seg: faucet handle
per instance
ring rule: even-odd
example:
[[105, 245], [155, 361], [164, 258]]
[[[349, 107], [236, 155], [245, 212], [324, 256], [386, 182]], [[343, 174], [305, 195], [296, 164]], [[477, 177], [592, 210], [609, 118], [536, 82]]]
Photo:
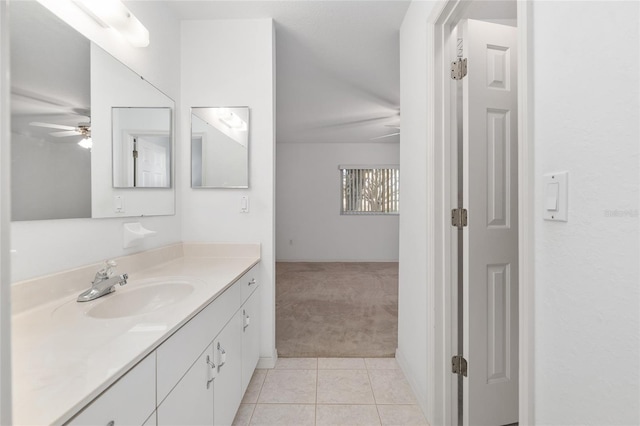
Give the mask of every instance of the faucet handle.
[[117, 265], [117, 262], [113, 260], [105, 260], [103, 268], [102, 268], [98, 271], [97, 275], [99, 275], [106, 278], [112, 276]]
[[105, 263], [105, 272], [107, 276], [112, 276], [115, 271], [115, 269], [117, 266], [117, 262], [113, 260], [106, 260]]

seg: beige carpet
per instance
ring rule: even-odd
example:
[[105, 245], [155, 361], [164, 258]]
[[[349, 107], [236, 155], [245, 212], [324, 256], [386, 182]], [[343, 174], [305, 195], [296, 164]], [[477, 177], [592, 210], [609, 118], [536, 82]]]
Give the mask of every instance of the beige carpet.
[[343, 263], [277, 262], [276, 267], [276, 345], [279, 357], [394, 357], [397, 345], [398, 281], [398, 263]]

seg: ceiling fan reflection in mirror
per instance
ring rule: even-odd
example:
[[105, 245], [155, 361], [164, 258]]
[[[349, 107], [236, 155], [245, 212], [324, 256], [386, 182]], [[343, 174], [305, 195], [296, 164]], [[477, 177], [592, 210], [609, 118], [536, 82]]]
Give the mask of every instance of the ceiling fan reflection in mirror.
[[382, 139], [394, 136], [400, 135], [400, 125], [398, 124], [396, 125], [385, 125], [385, 127], [388, 127], [397, 130], [397, 131], [392, 133], [380, 136], [375, 137], [370, 139], [371, 140], [375, 140]]
[[57, 137], [81, 136], [84, 138], [77, 144], [82, 147], [90, 150], [92, 146], [91, 131], [91, 125], [87, 122], [80, 122], [76, 128], [72, 126], [41, 122], [30, 122], [29, 125], [37, 127], [41, 127], [62, 130], [60, 131], [48, 133], [52, 136]]

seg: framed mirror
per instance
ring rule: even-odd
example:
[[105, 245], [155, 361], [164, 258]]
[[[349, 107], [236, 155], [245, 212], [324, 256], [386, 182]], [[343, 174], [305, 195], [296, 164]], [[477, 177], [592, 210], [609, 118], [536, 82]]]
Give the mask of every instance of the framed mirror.
[[249, 107], [192, 107], [191, 112], [191, 188], [249, 188], [249, 130], [250, 126]]
[[113, 182], [114, 188], [171, 188], [171, 108], [129, 107], [112, 107]]

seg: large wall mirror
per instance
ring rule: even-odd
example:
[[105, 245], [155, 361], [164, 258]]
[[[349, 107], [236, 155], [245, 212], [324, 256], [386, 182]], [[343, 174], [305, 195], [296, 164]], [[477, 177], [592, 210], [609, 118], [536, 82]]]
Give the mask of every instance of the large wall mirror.
[[[175, 214], [175, 195], [172, 182], [173, 120], [174, 101], [35, 1], [12, 2], [10, 21], [11, 83], [11, 171], [12, 221], [22, 220], [119, 217]], [[117, 159], [126, 143], [121, 140], [127, 133], [144, 139], [140, 143], [147, 155], [136, 166], [146, 171], [134, 182], [120, 179], [126, 166]]]
[[193, 107], [191, 113], [191, 142], [192, 188], [249, 188], [249, 157], [248, 153], [249, 135], [249, 107]]

